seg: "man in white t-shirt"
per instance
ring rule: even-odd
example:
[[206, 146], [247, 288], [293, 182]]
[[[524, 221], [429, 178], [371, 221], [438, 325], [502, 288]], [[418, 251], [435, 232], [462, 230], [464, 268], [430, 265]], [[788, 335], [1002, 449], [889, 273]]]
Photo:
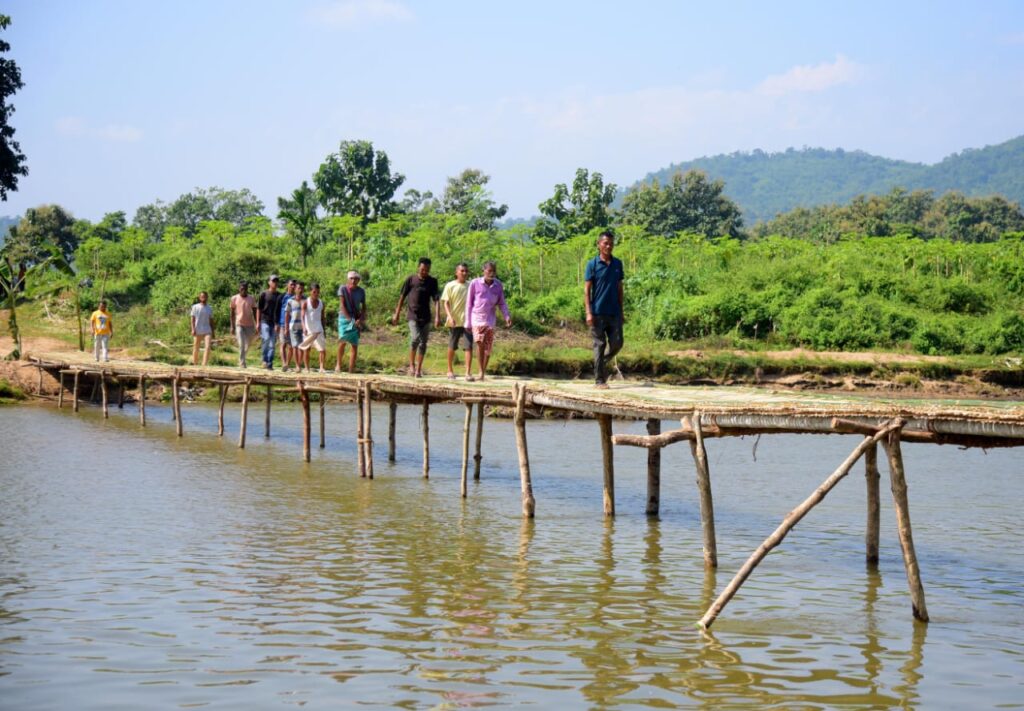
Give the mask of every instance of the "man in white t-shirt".
[[212, 315], [212, 308], [208, 303], [208, 293], [204, 291], [199, 293], [199, 301], [191, 307], [190, 315], [191, 329], [191, 334], [193, 338], [192, 365], [197, 365], [200, 342], [203, 341], [203, 354], [202, 365], [207, 367], [209, 354], [214, 333], [214, 327]]

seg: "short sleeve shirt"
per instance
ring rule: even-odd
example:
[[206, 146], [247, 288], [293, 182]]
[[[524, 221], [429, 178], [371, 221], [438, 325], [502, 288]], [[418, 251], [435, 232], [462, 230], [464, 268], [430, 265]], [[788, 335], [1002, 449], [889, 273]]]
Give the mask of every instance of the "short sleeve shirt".
[[605, 316], [618, 316], [622, 314], [622, 305], [619, 298], [619, 284], [624, 280], [624, 271], [622, 261], [612, 256], [610, 263], [606, 264], [598, 254], [587, 263], [585, 274], [585, 281], [591, 282], [591, 311], [595, 314]]
[[279, 312], [281, 296], [281, 292], [273, 292], [266, 290], [260, 293], [257, 307], [261, 318], [261, 323], [266, 323], [275, 325], [278, 323], [280, 314]]
[[439, 283], [436, 278], [428, 276], [423, 280], [417, 275], [411, 275], [404, 283], [400, 294], [407, 299], [407, 319], [423, 322], [431, 320], [431, 301], [437, 301], [440, 295]]
[[212, 315], [212, 307], [208, 304], [196, 303], [191, 308], [191, 318], [195, 319], [195, 332], [199, 335], [206, 335], [212, 333], [211, 323]]
[[254, 298], [250, 295], [243, 297], [239, 294], [235, 294], [231, 300], [231, 308], [234, 314], [236, 325], [242, 327], [251, 327], [255, 326], [253, 311], [255, 304]]
[[97, 310], [91, 314], [90, 319], [93, 329], [95, 335], [112, 335], [112, 321], [108, 312]]
[[[359, 286], [351, 288], [346, 285], [341, 285], [338, 290], [338, 297], [344, 300], [345, 308], [349, 313], [350, 319], [358, 319], [359, 315], [365, 312], [366, 296], [365, 290]], [[343, 317], [339, 308], [339, 318]]]
[[469, 282], [464, 282], [460, 284], [457, 280], [452, 280], [447, 283], [439, 300], [443, 303], [448, 303], [452, 315], [453, 327], [464, 327], [465, 323], [465, 312], [467, 297], [469, 289]]

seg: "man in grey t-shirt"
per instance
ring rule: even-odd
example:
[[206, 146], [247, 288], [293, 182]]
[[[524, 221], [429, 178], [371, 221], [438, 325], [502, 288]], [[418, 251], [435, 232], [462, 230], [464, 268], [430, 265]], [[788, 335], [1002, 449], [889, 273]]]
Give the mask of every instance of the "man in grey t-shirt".
[[193, 340], [192, 365], [197, 365], [200, 340], [204, 344], [202, 365], [207, 367], [209, 354], [214, 334], [214, 327], [212, 315], [212, 308], [208, 303], [208, 293], [204, 291], [199, 293], [199, 301], [191, 307], [190, 315], [191, 333]]

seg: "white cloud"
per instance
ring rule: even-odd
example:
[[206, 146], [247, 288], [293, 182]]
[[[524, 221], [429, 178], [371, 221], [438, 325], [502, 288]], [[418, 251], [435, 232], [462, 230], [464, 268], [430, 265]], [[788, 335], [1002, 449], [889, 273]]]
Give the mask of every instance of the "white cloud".
[[62, 117], [55, 121], [54, 126], [57, 133], [64, 136], [86, 137], [110, 142], [127, 143], [139, 142], [143, 136], [143, 131], [137, 127], [125, 124], [108, 124], [100, 128], [91, 128], [86, 121], [79, 117], [69, 116]]
[[69, 136], [82, 135], [85, 131], [85, 125], [83, 120], [78, 117], [69, 116], [59, 118], [55, 123], [55, 129], [59, 134]]
[[121, 125], [109, 124], [95, 133], [99, 137], [114, 142], [136, 142], [142, 139], [143, 132], [136, 127], [129, 125]]
[[346, 29], [350, 29], [378, 22], [406, 22], [414, 19], [414, 14], [404, 3], [393, 0], [339, 0], [335, 2], [325, 3], [312, 8], [309, 13], [309, 18], [319, 24]]
[[864, 67], [839, 54], [834, 62], [814, 65], [802, 65], [793, 67], [783, 74], [769, 76], [756, 87], [759, 93], [771, 96], [779, 96], [796, 93], [820, 92], [833, 87], [851, 83], [859, 79], [864, 74]]

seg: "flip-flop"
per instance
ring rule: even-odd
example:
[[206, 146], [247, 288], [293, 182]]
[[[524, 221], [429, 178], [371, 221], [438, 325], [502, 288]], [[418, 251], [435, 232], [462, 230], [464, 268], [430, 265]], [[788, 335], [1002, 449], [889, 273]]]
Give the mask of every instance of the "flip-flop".
[[465, 378], [466, 382], [471, 382], [475, 381], [475, 380], [474, 376], [470, 375], [465, 376]]
[[449, 373], [448, 375], [447, 373], [447, 379], [450, 380], [455, 380], [456, 378], [457, 377], [453, 374]]

